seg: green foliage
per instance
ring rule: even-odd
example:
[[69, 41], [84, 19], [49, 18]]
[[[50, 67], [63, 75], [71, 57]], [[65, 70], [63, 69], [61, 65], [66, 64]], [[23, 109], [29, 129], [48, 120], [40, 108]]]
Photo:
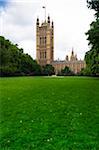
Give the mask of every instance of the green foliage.
[[[90, 50], [89, 52], [86, 53], [86, 55], [85, 55], [85, 60], [86, 60], [87, 68], [86, 68], [86, 73], [88, 73], [89, 75], [97, 75], [98, 76], [99, 75], [99, 52], [98, 51], [96, 51], [96, 49], [92, 49], [92, 50]], [[87, 72], [87, 71], [89, 71]], [[88, 72], [89, 72], [89, 73]]]
[[61, 70], [62, 71], [58, 74], [61, 75], [66, 76], [75, 74], [70, 70], [71, 69], [67, 66], [65, 66], [65, 68]]
[[41, 74], [41, 69], [40, 67], [35, 60], [33, 60], [31, 56], [27, 54], [24, 54], [23, 52], [23, 48], [19, 49], [17, 44], [12, 44], [8, 39], [7, 41], [4, 37], [0, 36], [0, 76], [6, 76], [27, 75], [37, 75]]
[[95, 15], [98, 19], [99, 17], [99, 0], [87, 0], [88, 8], [92, 9], [96, 11]]
[[91, 23], [90, 28], [90, 30], [85, 34], [88, 36], [87, 40], [89, 40], [89, 45], [91, 45], [91, 49], [94, 49], [95, 47], [96, 52], [99, 53], [99, 19], [97, 19], [97, 20]]
[[89, 44], [91, 48], [90, 51], [89, 51], [85, 54], [85, 58], [86, 64], [87, 65], [85, 70], [86, 74], [98, 76], [96, 75], [99, 75], [99, 0], [91, 0], [86, 2], [88, 2], [88, 7], [95, 10], [96, 12], [95, 17], [96, 15], [96, 20], [91, 23], [90, 28], [90, 30], [85, 34], [88, 36], [87, 40], [89, 40]]
[[60, 78], [62, 77], [47, 78], [41, 77], [43, 78], [37, 77], [18, 77], [20, 78], [14, 77], [16, 78], [4, 78], [0, 79], [0, 123], [0, 150], [98, 150], [99, 148], [99, 114], [99, 78], [74, 77], [66, 77]]
[[42, 67], [42, 75], [51, 75], [55, 74], [54, 67], [52, 65], [48, 64], [47, 65]]

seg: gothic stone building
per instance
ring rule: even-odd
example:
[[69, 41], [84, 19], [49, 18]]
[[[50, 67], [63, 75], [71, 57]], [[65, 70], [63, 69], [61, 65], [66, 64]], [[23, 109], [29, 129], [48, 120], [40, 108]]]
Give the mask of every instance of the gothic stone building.
[[40, 26], [39, 19], [40, 18], [37, 18], [36, 27], [36, 59], [39, 65], [43, 66], [47, 64], [52, 64], [55, 69], [56, 74], [66, 67], [67, 66], [75, 73], [79, 73], [83, 67], [84, 69], [85, 67], [85, 62], [82, 60], [78, 60], [76, 55], [75, 55], [73, 50], [72, 50], [70, 59], [67, 55], [64, 61], [57, 60], [56, 62], [54, 59], [54, 25], [53, 21], [51, 22], [50, 23], [50, 18], [49, 15], [47, 21], [45, 20]]

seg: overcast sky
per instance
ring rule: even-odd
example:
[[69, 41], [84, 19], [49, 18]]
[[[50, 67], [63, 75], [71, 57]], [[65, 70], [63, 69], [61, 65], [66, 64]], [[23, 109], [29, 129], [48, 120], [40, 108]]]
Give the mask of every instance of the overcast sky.
[[24, 52], [30, 54], [34, 59], [36, 56], [36, 19], [38, 15], [40, 19], [40, 22], [44, 21], [44, 9], [42, 9], [42, 6], [46, 5], [47, 11], [47, 15], [49, 14], [51, 18], [54, 22], [55, 30], [54, 32], [55, 36], [55, 44], [54, 53], [55, 59], [59, 59], [58, 58], [63, 60], [67, 54], [70, 55], [73, 46], [75, 52], [77, 55], [79, 59], [83, 59], [85, 54], [85, 52], [89, 50], [87, 38], [85, 34], [88, 30], [90, 28], [90, 24], [94, 19], [94, 13], [93, 11], [88, 9], [87, 6], [86, 0], [0, 0], [0, 35], [2, 35], [9, 39], [13, 42], [18, 44], [18, 45], [24, 49]]

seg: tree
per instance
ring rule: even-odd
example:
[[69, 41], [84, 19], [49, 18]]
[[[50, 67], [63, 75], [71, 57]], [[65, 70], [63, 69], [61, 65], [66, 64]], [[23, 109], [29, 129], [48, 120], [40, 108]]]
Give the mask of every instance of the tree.
[[54, 67], [52, 65], [48, 64], [47, 65], [42, 67], [42, 75], [51, 75], [55, 74]]
[[31, 56], [27, 54], [23, 54], [21, 60], [21, 72], [25, 73], [29, 75], [40, 75], [41, 73], [41, 69], [40, 65], [38, 65], [36, 61], [32, 59], [32, 57]]
[[87, 40], [89, 40], [89, 44], [91, 48], [90, 47], [90, 51], [86, 52], [85, 56], [86, 66], [86, 73], [90, 75], [99, 75], [99, 0], [87, 0], [88, 6], [90, 9], [94, 9], [96, 11], [95, 16], [96, 17], [95, 21], [94, 21], [90, 24], [90, 28], [86, 34], [88, 36]]
[[61, 70], [60, 76], [61, 75], [65, 76], [69, 75], [73, 75], [73, 73], [68, 66], [65, 66], [65, 68]]
[[96, 17], [99, 18], [99, 0], [87, 0], [87, 2], [88, 6], [87, 4], [88, 8], [95, 10], [96, 13], [95, 14]]
[[0, 76], [7, 76], [24, 75], [40, 75], [41, 73], [41, 68], [37, 63], [30, 55], [26, 54], [23, 53], [23, 49], [21, 48], [20, 50], [17, 46], [19, 45], [15, 44], [12, 44], [8, 39], [7, 41], [4, 37], [0, 36]]

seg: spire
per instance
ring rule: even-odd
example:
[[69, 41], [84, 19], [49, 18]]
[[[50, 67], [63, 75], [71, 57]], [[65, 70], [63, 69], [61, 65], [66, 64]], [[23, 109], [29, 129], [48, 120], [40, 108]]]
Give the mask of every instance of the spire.
[[74, 51], [72, 46], [72, 50], [70, 60], [73, 61], [75, 60]]
[[39, 18], [37, 16], [37, 20], [36, 25], [39, 26]]
[[74, 56], [74, 48], [72, 46], [72, 56]]
[[50, 25], [50, 16], [48, 14], [48, 22]]
[[52, 28], [54, 28], [54, 22], [52, 20]]

